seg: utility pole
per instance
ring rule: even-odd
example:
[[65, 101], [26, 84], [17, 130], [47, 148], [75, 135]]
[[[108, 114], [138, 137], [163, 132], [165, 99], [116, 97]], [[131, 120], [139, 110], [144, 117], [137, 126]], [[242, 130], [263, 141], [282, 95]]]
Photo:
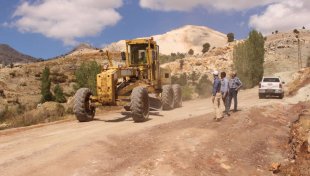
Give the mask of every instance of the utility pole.
[[296, 35], [298, 46], [298, 69], [301, 69], [302, 67], [302, 62], [301, 47], [301, 43], [299, 34], [300, 34], [298, 30], [296, 33]]

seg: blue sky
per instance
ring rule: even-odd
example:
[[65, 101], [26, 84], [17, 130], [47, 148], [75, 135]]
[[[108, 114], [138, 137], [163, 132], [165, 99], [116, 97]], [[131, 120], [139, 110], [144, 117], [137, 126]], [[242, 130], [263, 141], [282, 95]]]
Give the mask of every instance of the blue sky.
[[[0, 43], [5, 43], [22, 52], [40, 58], [49, 58], [63, 54], [71, 50], [77, 43], [86, 42], [98, 47], [113, 42], [123, 39], [127, 39], [164, 33], [173, 29], [187, 25], [198, 25], [207, 26], [223, 33], [234, 32], [237, 39], [245, 38], [252, 27], [260, 29], [265, 33], [269, 32], [274, 29], [280, 30], [284, 30], [289, 27], [279, 25], [265, 29], [263, 20], [268, 14], [268, 10], [276, 5], [282, 5], [276, 1], [267, 0], [259, 4], [244, 4], [243, 0], [237, 0], [236, 3], [243, 3], [243, 6], [234, 6], [237, 4], [225, 5], [218, 3], [217, 6], [208, 5], [209, 0], [193, 0], [191, 6], [176, 0], [176, 2], [182, 4], [171, 6], [168, 1], [158, 0], [116, 0], [109, 2], [109, 0], [79, 0], [85, 3], [92, 2], [97, 3], [97, 5], [87, 7], [87, 16], [74, 14], [75, 10], [70, 8], [72, 4], [82, 11], [86, 8], [80, 8], [81, 4], [76, 3], [66, 0], [68, 4], [58, 6], [57, 4], [48, 2], [54, 0], [0, 0]], [[64, 11], [55, 11], [55, 16], [51, 15], [46, 11], [70, 6]], [[42, 22], [50, 21], [46, 28], [42, 27], [46, 24]], [[93, 13], [94, 22], [88, 18]], [[74, 18], [81, 18], [76, 21], [71, 22]], [[95, 32], [87, 32], [92, 30], [93, 28]], [[100, 14], [105, 14], [105, 16], [100, 16]], [[55, 30], [50, 29], [55, 26]], [[29, 19], [34, 21], [29, 22]]]

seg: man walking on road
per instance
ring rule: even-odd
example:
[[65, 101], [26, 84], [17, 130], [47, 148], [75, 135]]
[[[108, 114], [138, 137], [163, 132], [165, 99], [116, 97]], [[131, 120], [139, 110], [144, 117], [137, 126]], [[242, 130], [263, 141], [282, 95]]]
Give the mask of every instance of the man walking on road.
[[234, 100], [234, 110], [232, 111], [236, 112], [237, 110], [238, 102], [237, 97], [239, 89], [242, 87], [242, 83], [235, 72], [233, 72], [231, 76], [231, 79], [229, 81], [229, 109], [230, 109], [232, 101], [233, 98]]
[[214, 107], [215, 113], [215, 119], [216, 121], [220, 121], [223, 117], [222, 112], [220, 108], [220, 103], [222, 98], [221, 91], [221, 80], [219, 78], [219, 72], [217, 71], [215, 71], [213, 72], [214, 80], [212, 94], [212, 102]]
[[229, 82], [227, 78], [226, 77], [226, 72], [221, 72], [221, 90], [222, 98], [225, 109], [225, 114], [223, 115], [228, 116], [230, 116], [229, 111], [230, 107], [229, 106]]

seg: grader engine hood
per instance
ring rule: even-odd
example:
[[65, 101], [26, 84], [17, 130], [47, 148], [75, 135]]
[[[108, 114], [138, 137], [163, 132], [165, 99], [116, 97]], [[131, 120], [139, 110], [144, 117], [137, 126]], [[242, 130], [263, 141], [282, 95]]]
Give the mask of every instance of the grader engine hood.
[[118, 77], [117, 76], [117, 70], [111, 69], [112, 70], [108, 70], [97, 75], [97, 90], [98, 98], [99, 102], [104, 102], [101, 104], [111, 104], [111, 105], [115, 104], [115, 98], [116, 100], [115, 93], [115, 85], [117, 82]]

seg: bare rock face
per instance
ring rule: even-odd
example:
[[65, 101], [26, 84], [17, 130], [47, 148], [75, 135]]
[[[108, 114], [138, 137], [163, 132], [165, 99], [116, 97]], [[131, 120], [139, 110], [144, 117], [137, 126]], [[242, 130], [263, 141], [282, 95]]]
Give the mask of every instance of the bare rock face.
[[184, 64], [182, 69], [181, 70], [180, 64], [180, 60], [176, 60], [175, 62], [167, 63], [162, 66], [171, 70], [172, 75], [176, 75], [181, 73], [185, 73], [190, 74], [194, 71], [201, 74], [201, 75], [205, 74], [209, 74], [210, 75], [212, 71], [216, 70], [220, 71], [224, 71], [229, 74], [232, 70], [233, 60], [233, 49], [236, 44], [235, 42], [235, 44], [231, 44], [228, 46], [221, 48], [216, 48], [203, 55], [191, 56], [189, 56], [183, 59], [184, 60]]

